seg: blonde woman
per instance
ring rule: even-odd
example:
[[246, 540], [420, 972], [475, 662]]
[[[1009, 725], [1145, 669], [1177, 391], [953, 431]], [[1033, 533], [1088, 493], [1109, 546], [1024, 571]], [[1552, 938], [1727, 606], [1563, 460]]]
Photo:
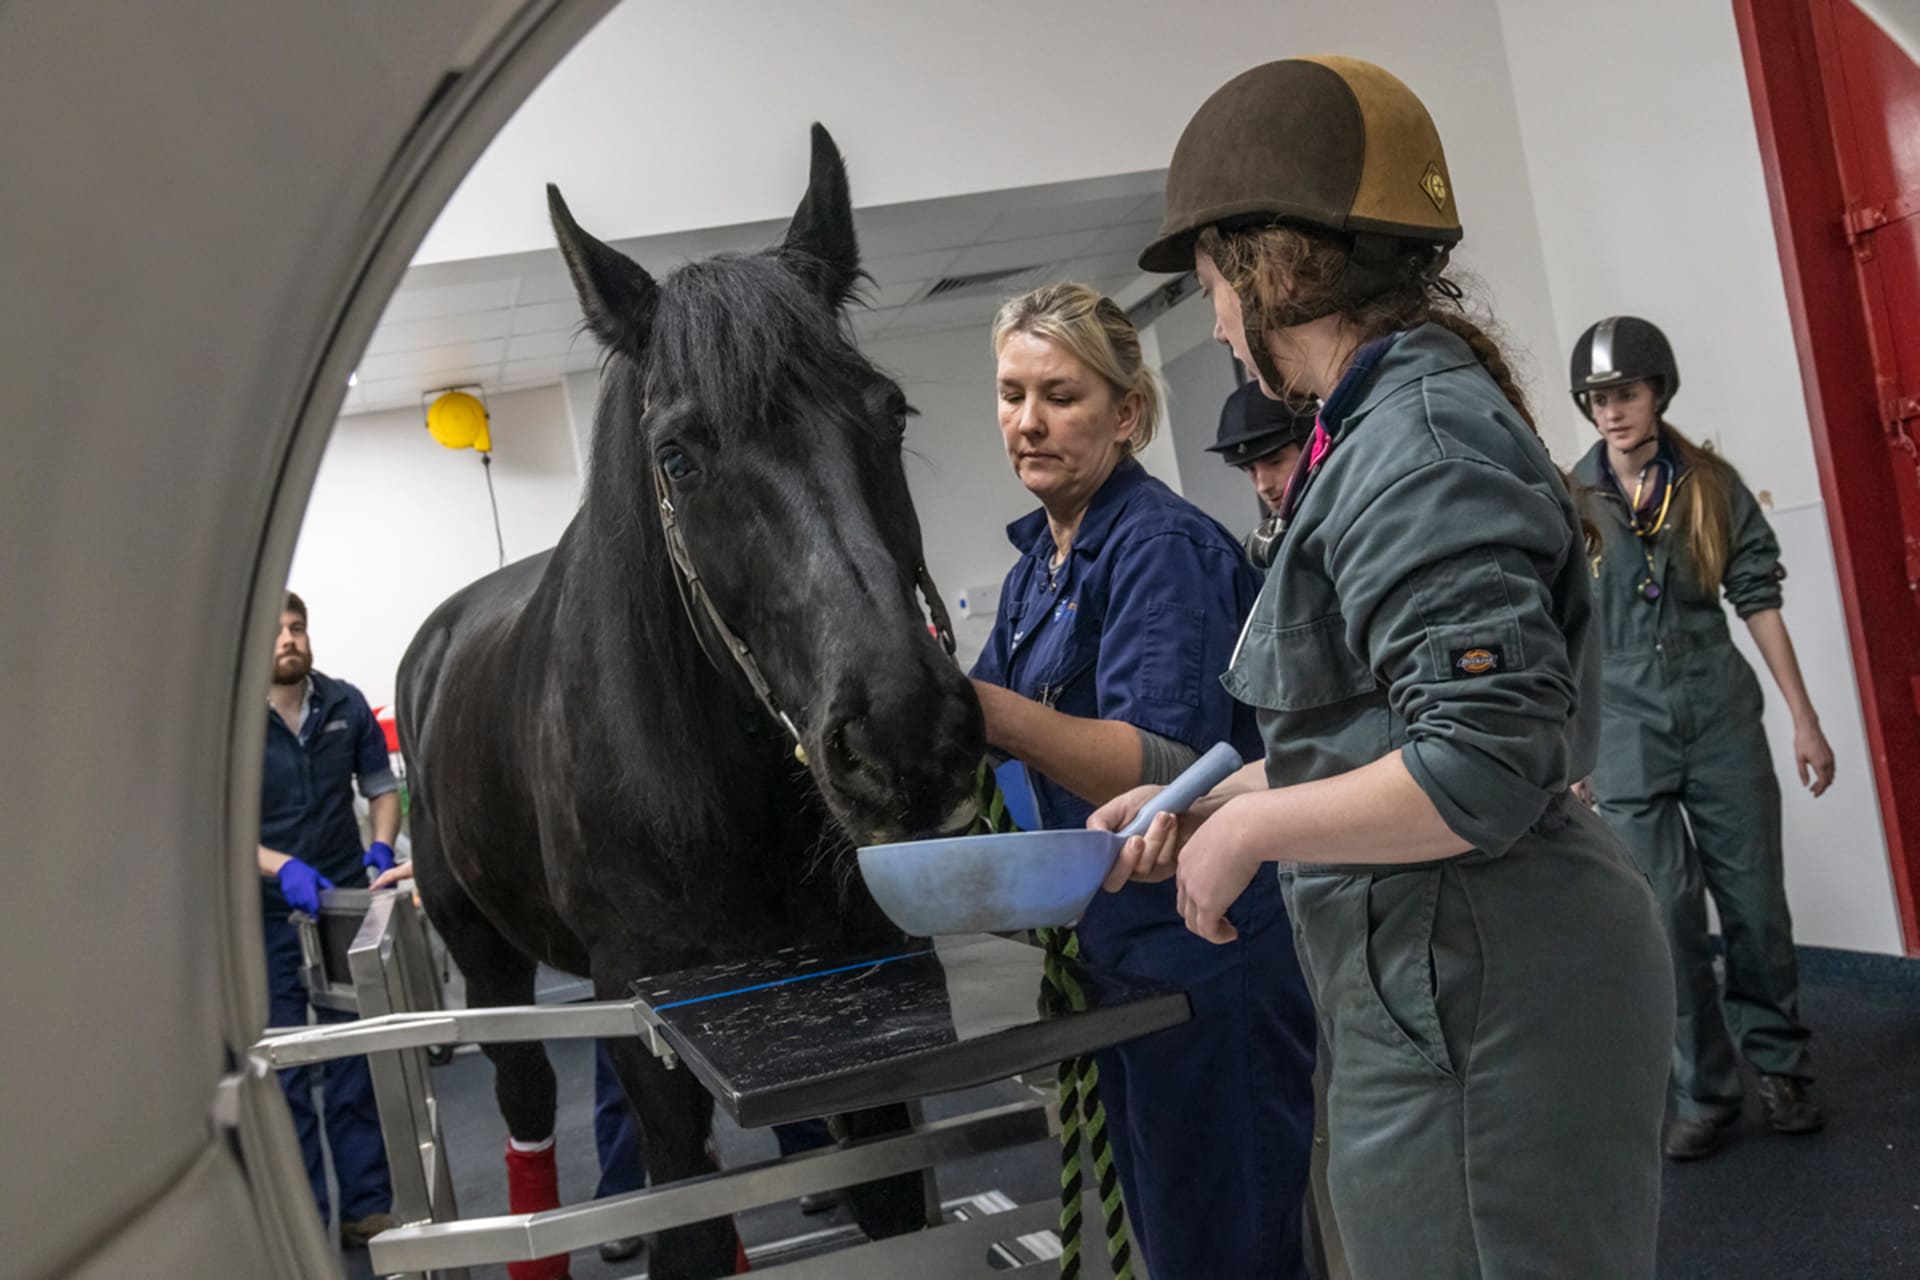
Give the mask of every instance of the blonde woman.
[[[1095, 806], [1146, 781], [1166, 781], [1216, 741], [1231, 741], [1249, 758], [1260, 751], [1256, 726], [1217, 682], [1260, 580], [1231, 534], [1146, 472], [1135, 457], [1153, 436], [1161, 399], [1132, 325], [1118, 305], [1083, 285], [1045, 287], [1006, 303], [993, 326], [1000, 432], [1011, 468], [1040, 506], [1007, 529], [1019, 559], [1005, 581], [992, 635], [973, 672], [991, 744], [1028, 766], [1044, 826], [1080, 828]], [[1303, 1198], [1312, 1130], [1313, 1020], [1277, 886], [1271, 879], [1251, 887], [1226, 909], [1239, 933], [1233, 945], [1215, 948], [1184, 930], [1170, 884], [1138, 884], [1096, 899], [1079, 926], [1083, 955], [1090, 963], [1178, 986], [1192, 997], [1191, 1022], [1097, 1055], [1117, 1167], [1138, 1248], [1156, 1279], [1300, 1276]]]

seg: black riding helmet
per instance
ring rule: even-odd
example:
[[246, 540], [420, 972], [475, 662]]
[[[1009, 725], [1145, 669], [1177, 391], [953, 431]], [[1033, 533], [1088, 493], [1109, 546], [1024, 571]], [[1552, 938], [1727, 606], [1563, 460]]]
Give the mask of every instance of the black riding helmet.
[[1264, 394], [1257, 382], [1247, 382], [1226, 398], [1221, 411], [1216, 442], [1206, 450], [1219, 454], [1228, 465], [1239, 467], [1257, 461], [1289, 445], [1304, 445], [1310, 437], [1318, 411], [1310, 405], [1296, 406], [1286, 401], [1275, 400]]
[[1591, 422], [1590, 392], [1644, 380], [1655, 386], [1656, 413], [1664, 413], [1679, 388], [1681, 380], [1672, 348], [1664, 333], [1651, 322], [1632, 316], [1608, 317], [1589, 327], [1575, 344], [1571, 357], [1570, 391], [1575, 403]]

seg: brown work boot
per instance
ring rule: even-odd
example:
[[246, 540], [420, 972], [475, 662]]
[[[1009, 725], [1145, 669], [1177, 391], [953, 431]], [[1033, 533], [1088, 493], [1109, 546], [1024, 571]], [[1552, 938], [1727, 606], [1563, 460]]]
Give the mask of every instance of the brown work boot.
[[385, 1213], [377, 1213], [363, 1218], [342, 1222], [340, 1230], [341, 1242], [344, 1249], [353, 1250], [366, 1248], [373, 1237], [395, 1225], [390, 1215]]
[[1676, 1118], [1669, 1122], [1663, 1140], [1663, 1150], [1667, 1158], [1676, 1161], [1696, 1160], [1709, 1156], [1719, 1150], [1724, 1143], [1726, 1130], [1732, 1122], [1731, 1118], [1686, 1116]]
[[1789, 1076], [1764, 1074], [1759, 1077], [1758, 1090], [1767, 1112], [1770, 1125], [1775, 1131], [1788, 1134], [1803, 1134], [1817, 1132], [1824, 1127], [1825, 1120], [1823, 1112], [1811, 1098], [1807, 1082]]

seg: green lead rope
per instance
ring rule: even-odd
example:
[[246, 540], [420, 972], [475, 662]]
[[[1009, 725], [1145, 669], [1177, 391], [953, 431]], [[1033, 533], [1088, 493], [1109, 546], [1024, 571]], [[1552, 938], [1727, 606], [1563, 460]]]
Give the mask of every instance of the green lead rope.
[[[1081, 1273], [1082, 1204], [1084, 1166], [1089, 1155], [1103, 1215], [1109, 1259], [1115, 1280], [1132, 1280], [1130, 1241], [1125, 1208], [1107, 1134], [1105, 1109], [1099, 1094], [1099, 1069], [1091, 1055], [1064, 1060], [1057, 1067], [1062, 1150], [1060, 1236], [1062, 1249], [1059, 1272], [1063, 1280], [1077, 1280]], [[1077, 932], [1070, 927], [1039, 929], [1038, 936], [1045, 950], [1042, 997], [1046, 1011], [1054, 1016], [1087, 1008], [1086, 998], [1074, 971], [1080, 950]], [[972, 829], [974, 834], [998, 834], [1016, 830], [990, 766], [983, 760], [977, 775], [978, 816]]]

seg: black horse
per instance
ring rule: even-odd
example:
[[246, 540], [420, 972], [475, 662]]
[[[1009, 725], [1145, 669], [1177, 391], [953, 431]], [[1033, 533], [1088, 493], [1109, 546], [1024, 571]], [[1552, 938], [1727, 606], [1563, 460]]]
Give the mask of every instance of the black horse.
[[[860, 947], [899, 940], [847, 867], [852, 842], [958, 830], [971, 819], [974, 769], [984, 750], [980, 710], [967, 682], [931, 633], [918, 597], [945, 623], [924, 568], [919, 529], [900, 457], [907, 406], [899, 388], [856, 351], [842, 317], [861, 275], [844, 164], [825, 129], [814, 126], [811, 182], [781, 245], [687, 264], [662, 282], [580, 229], [550, 186], [552, 220], [590, 329], [607, 351], [584, 500], [556, 547], [477, 581], [437, 608], [409, 647], [398, 675], [398, 714], [413, 796], [411, 822], [418, 888], [478, 1007], [531, 1002], [536, 960], [591, 978], [598, 998], [624, 998], [633, 978], [805, 944]], [[616, 1043], [615, 1063], [643, 1130], [655, 1185], [707, 1172], [711, 1099], [686, 1070], [667, 1071], [630, 1039]], [[554, 1132], [555, 1078], [540, 1044], [489, 1045], [499, 1104], [513, 1138], [537, 1143]], [[733, 1270], [732, 1224], [720, 1220], [662, 1234], [649, 1259], [654, 1280], [708, 1277]], [[916, 1226], [917, 1191], [895, 1179], [853, 1197], [862, 1226], [876, 1236]], [[854, 1118], [856, 1133], [898, 1125], [897, 1108]]]

